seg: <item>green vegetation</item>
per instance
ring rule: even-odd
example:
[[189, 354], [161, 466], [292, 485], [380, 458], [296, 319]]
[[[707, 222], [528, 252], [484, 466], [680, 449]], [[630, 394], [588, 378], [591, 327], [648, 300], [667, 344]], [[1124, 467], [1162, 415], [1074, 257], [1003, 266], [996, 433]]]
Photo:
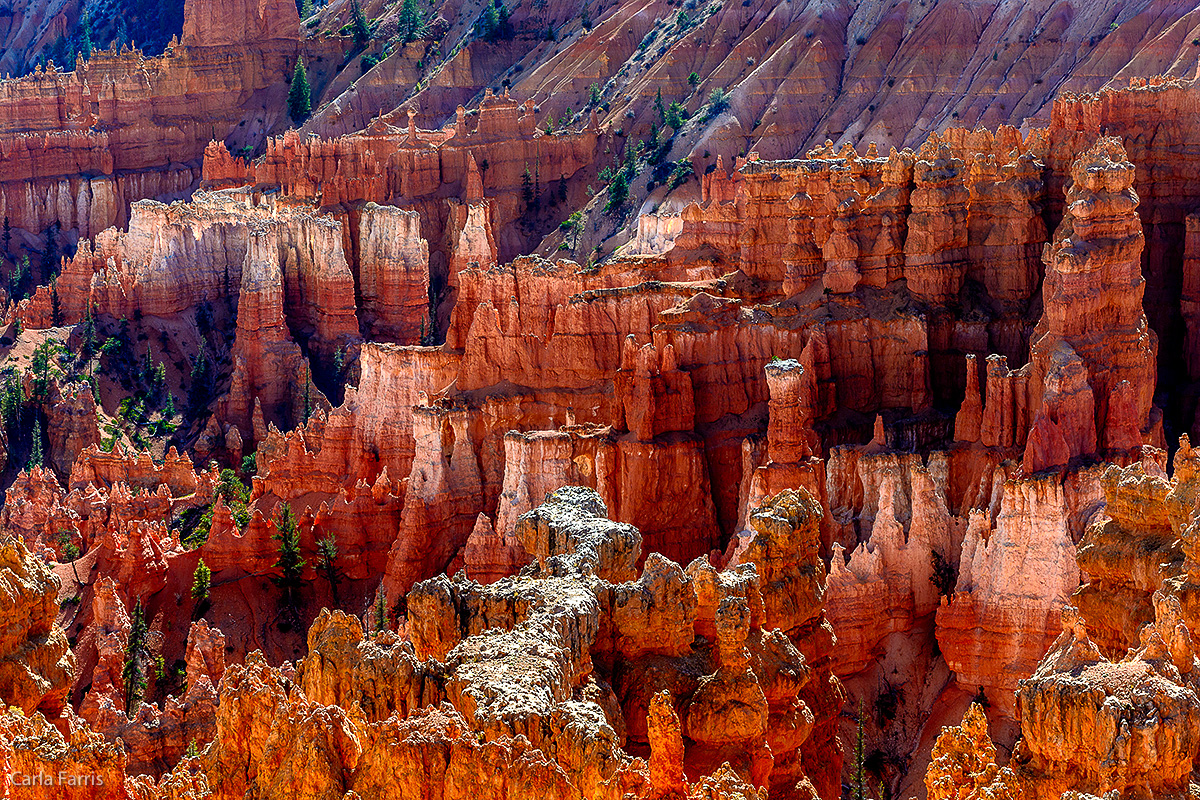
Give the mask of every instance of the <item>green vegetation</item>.
[[668, 108], [665, 115], [665, 124], [677, 132], [681, 128], [688, 117], [688, 113], [684, 107], [678, 102], [672, 102]]
[[201, 603], [208, 601], [211, 585], [211, 570], [208, 568], [203, 559], [200, 559], [194, 572], [191, 590], [191, 595], [193, 599]]
[[376, 632], [383, 631], [388, 629], [388, 612], [386, 606], [385, 594], [382, 585], [378, 589], [374, 606], [375, 628]]
[[300, 124], [307, 120], [311, 114], [311, 89], [307, 78], [306, 71], [302, 58], [297, 60], [288, 94], [288, 106], [289, 114], [294, 123]]
[[212, 505], [204, 505], [183, 510], [170, 521], [169, 530], [178, 533], [181, 543], [189, 550], [195, 549], [207, 541], [211, 526], [212, 518]]
[[372, 34], [371, 28], [362, 10], [358, 0], [352, 0], [351, 7], [351, 14], [350, 29], [356, 44], [360, 49], [364, 47], [370, 42]]
[[26, 465], [27, 469], [31, 470], [35, 467], [44, 466], [44, 461], [42, 443], [43, 431], [41, 420], [36, 419], [32, 439], [32, 445], [30, 455]]
[[522, 187], [522, 196], [526, 209], [534, 209], [535, 199], [532, 176], [527, 164], [521, 177]]
[[126, 656], [122, 674], [125, 696], [125, 709], [127, 714], [131, 714], [140, 704], [146, 688], [146, 679], [144, 673], [144, 662], [148, 655], [146, 639], [148, 630], [141, 601], [139, 598], [135, 605], [131, 623], [131, 628], [126, 648]]
[[573, 250], [577, 246], [578, 238], [584, 227], [582, 212], [575, 210], [567, 219], [560, 223], [559, 227], [565, 234], [564, 246], [569, 240], [570, 244], [569, 247]]
[[940, 596], [950, 597], [953, 593], [957, 580], [957, 572], [953, 564], [939, 551], [934, 548], [931, 552], [932, 572], [929, 579], [938, 590]]
[[489, 43], [512, 38], [514, 33], [510, 20], [510, 12], [501, 0], [492, 0], [486, 4], [474, 26], [474, 31], [477, 37]]
[[277, 532], [271, 537], [279, 543], [278, 559], [274, 565], [279, 574], [271, 579], [283, 591], [282, 606], [291, 623], [297, 623], [299, 610], [298, 591], [303, 585], [302, 574], [306, 563], [301, 554], [298, 528], [290, 507], [287, 503], [280, 503], [274, 521]]
[[868, 800], [866, 793], [866, 786], [864, 766], [864, 735], [862, 702], [860, 698], [857, 715], [857, 733], [854, 757], [854, 768], [851, 789], [851, 800]]
[[609, 196], [604, 209], [605, 213], [611, 214], [617, 212], [621, 209], [628, 197], [629, 181], [624, 170], [620, 170], [609, 186]]
[[425, 35], [427, 28], [418, 7], [416, 0], [403, 0], [403, 2], [397, 23], [397, 38], [402, 43], [407, 43], [421, 38]]
[[317, 559], [315, 565], [317, 569], [325, 579], [329, 585], [335, 606], [339, 604], [337, 588], [339, 583], [343, 580], [343, 576], [337, 564], [338, 556], [337, 542], [335, 535], [331, 534], [317, 541]]
[[710, 121], [729, 108], [729, 102], [728, 95], [723, 88], [717, 87], [712, 90], [705, 112], [704, 121], [706, 122]]
[[233, 520], [240, 531], [244, 531], [250, 519], [248, 504], [250, 497], [250, 489], [238, 477], [232, 469], [224, 468], [219, 474], [218, 484], [216, 490], [216, 495], [222, 499], [230, 510]]

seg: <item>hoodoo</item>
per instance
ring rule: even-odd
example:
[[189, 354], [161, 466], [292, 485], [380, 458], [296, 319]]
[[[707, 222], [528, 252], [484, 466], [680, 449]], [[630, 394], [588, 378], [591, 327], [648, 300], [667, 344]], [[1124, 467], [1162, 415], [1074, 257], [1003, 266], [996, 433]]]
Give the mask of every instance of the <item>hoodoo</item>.
[[16, 0], [0, 16], [0, 775], [7, 798], [586, 800], [1169, 800], [1200, 793], [1200, 455], [1200, 124], [1200, 8], [1185, 2], [882, 3], [661, 0], [431, 2], [246, 0]]

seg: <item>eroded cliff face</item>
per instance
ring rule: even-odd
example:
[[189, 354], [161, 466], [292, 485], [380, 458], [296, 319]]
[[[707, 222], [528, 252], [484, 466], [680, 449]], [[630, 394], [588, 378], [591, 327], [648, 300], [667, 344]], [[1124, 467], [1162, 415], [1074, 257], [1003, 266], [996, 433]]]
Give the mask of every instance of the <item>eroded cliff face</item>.
[[[100, 52], [71, 74], [46, 69], [0, 86], [1, 205], [23, 242], [58, 221], [72, 243], [55, 279], [6, 309], [5, 498], [0, 527], [18, 540], [13, 600], [32, 645], [15, 644], [12, 712], [0, 722], [8, 769], [91, 764], [131, 797], [374, 796], [839, 797], [859, 700], [872, 778], [894, 793], [928, 792], [939, 797], [1184, 792], [1197, 744], [1190, 638], [1200, 626], [1193, 454], [1185, 441], [1167, 471], [1167, 439], [1190, 425], [1192, 281], [1191, 83], [1164, 79], [1057, 100], [1047, 128], [1018, 127], [1052, 92], [1019, 69], [1042, 48], [1080, 45], [1065, 79], [1082, 90], [1180, 47], [1180, 8], [1103, 7], [1035, 29], [1018, 47], [1000, 47], [990, 16], [973, 47], [997, 43], [994, 59], [958, 49], [937, 64], [904, 54], [975, 19], [979, 9], [763, 8], [662, 9], [597, 8], [586, 30], [552, 0], [541, 18], [514, 8], [512, 22], [529, 37], [457, 47], [435, 75], [425, 38], [395, 46], [351, 88], [344, 70], [349, 37], [301, 36], [293, 3], [190, 3], [182, 40], [160, 59]], [[283, 82], [301, 54], [311, 67], [319, 112], [305, 129], [281, 134]], [[658, 86], [691, 86], [675, 135], [638, 148]], [[127, 671], [138, 616], [145, 621], [144, 697], [131, 694]], [[606, 167], [636, 176], [624, 206], [598, 187]], [[471, 25], [458, 8], [432, 26], [450, 43]], [[653, 191], [633, 246], [613, 252], [636, 225], [627, 212]], [[721, 84], [732, 108], [706, 113], [699, 100]], [[289, 510], [303, 564], [284, 565]], [[799, 104], [853, 77], [858, 88], [820, 103]], [[54, 563], [61, 591], [36, 578], [37, 557]], [[1014, 123], [988, 131], [944, 126], [949, 119]], [[961, 93], [998, 79], [1006, 82], [978, 104]], [[994, 9], [1015, 32], [1035, 13]], [[653, 44], [655, 55], [622, 74], [620, 65]], [[886, 50], [898, 69], [863, 73]], [[324, 8], [313, 20], [325, 27], [346, 9]], [[543, 22], [566, 38], [542, 45]]]
[[[428, 794], [466, 797], [479, 791], [502, 797], [692, 797], [725, 798], [817, 797], [805, 770], [820, 770], [839, 754], [816, 731], [840, 709], [840, 685], [804, 653], [806, 631], [821, 625], [821, 580], [814, 539], [821, 508], [804, 492], [783, 493], [758, 511], [747, 564], [695, 580], [678, 565], [652, 552], [639, 572], [641, 537], [634, 527], [610, 521], [598, 493], [568, 486], [519, 519], [518, 534], [534, 562], [519, 576], [488, 585], [442, 577], [416, 585], [395, 632], [388, 623], [368, 634], [355, 616], [324, 610], [308, 631], [308, 655], [295, 666], [270, 667], [259, 651], [226, 668], [222, 637], [201, 621], [192, 626], [187, 657], [188, 692], [182, 707], [171, 700], [161, 721], [147, 704], [133, 721], [115, 711], [122, 737], [136, 756], [104, 744], [67, 711], [66, 738], [41, 717], [6, 717], [1, 737], [11, 775], [50, 766], [103, 772], [101, 781], [143, 797], [236, 797], [259, 793]], [[161, 750], [180, 729], [194, 743], [212, 742], [157, 782], [125, 777], [149, 746], [137, 737], [139, 723], [144, 737]], [[101, 612], [117, 641], [130, 635], [129, 622], [108, 581]], [[196, 716], [216, 711], [209, 734], [197, 727]], [[31, 738], [60, 745], [31, 753], [26, 743]], [[830, 708], [808, 706], [814, 679], [821, 704]], [[219, 680], [220, 699], [199, 700], [212, 689]], [[649, 764], [626, 751], [648, 748]], [[805, 596], [800, 608], [791, 609], [796, 590]], [[117, 691], [102, 680], [91, 691]], [[793, 626], [791, 635], [769, 625]]]

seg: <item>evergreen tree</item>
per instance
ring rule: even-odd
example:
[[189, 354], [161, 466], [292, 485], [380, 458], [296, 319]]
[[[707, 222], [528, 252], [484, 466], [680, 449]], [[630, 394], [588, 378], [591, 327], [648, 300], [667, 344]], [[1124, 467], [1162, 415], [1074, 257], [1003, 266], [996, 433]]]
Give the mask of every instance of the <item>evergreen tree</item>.
[[39, 467], [44, 465], [44, 461], [42, 443], [43, 430], [40, 418], [36, 420], [32, 438], [32, 445], [30, 455], [27, 464], [27, 469], [31, 470], [35, 467]]
[[203, 559], [200, 559], [194, 574], [193, 582], [191, 590], [191, 595], [194, 600], [201, 602], [208, 601], [211, 584], [211, 570], [208, 568]]
[[510, 22], [510, 10], [499, 0], [491, 0], [485, 7], [475, 25], [475, 32], [478, 37], [489, 42], [512, 38], [513, 33], [512, 26]]
[[58, 342], [52, 339], [48, 339], [38, 346], [32, 354], [30, 369], [32, 378], [31, 383], [31, 399], [39, 403], [45, 403], [48, 399], [51, 374], [51, 359], [57, 348]]
[[193, 362], [188, 389], [188, 409], [190, 414], [195, 415], [205, 407], [209, 398], [212, 370], [203, 340], [202, 339], [200, 350]]
[[86, 60], [91, 58], [93, 46], [92, 37], [92, 26], [88, 12], [85, 10], [80, 19], [78, 31], [77, 35], [78, 39], [78, 50]]
[[288, 96], [288, 107], [290, 117], [296, 124], [300, 124], [307, 120], [311, 114], [311, 89], [307, 78], [303, 58], [297, 60]]
[[60, 226], [56, 220], [47, 230], [47, 239], [45, 249], [42, 254], [41, 269], [43, 275], [52, 275], [56, 273], [60, 265], [60, 252], [58, 242], [58, 237]]
[[686, 119], [686, 112], [679, 102], [672, 102], [667, 110], [666, 117], [666, 125], [676, 131], [682, 128], [683, 124]]
[[351, 11], [351, 29], [357, 46], [361, 48], [366, 46], [371, 41], [371, 29], [366, 17], [359, 4], [358, 0], [352, 0]]
[[656, 96], [654, 105], [655, 109], [658, 114], [660, 123], [665, 123], [666, 119], [666, 113], [660, 87], [656, 92]]
[[317, 541], [317, 557], [316, 566], [329, 584], [335, 606], [339, 604], [337, 588], [343, 577], [341, 572], [337, 565], [338, 553], [335, 535], [331, 534]]
[[294, 622], [298, 611], [297, 591], [303, 585], [302, 576], [306, 561], [301, 557], [299, 531], [290, 507], [287, 503], [280, 503], [275, 519], [276, 533], [271, 537], [279, 543], [279, 556], [274, 566], [280, 573], [271, 579], [283, 592], [283, 606]]
[[385, 594], [381, 584], [378, 591], [374, 608], [375, 622], [375, 628], [377, 632], [388, 629], [388, 617]]
[[527, 209], [532, 207], [535, 199], [534, 195], [532, 177], [527, 165], [522, 175], [522, 198]]
[[10, 221], [8, 216], [6, 215], [3, 220], [3, 233], [2, 238], [3, 252], [5, 256], [9, 255], [12, 237]]
[[62, 314], [59, 296], [57, 292], [56, 278], [51, 280], [50, 286], [51, 298], [52, 321], [53, 327], [58, 327], [62, 325]]
[[495, 3], [493, 2], [487, 4], [477, 23], [477, 32], [479, 37], [487, 41], [494, 41], [496, 37], [499, 24], [499, 15]]
[[560, 175], [560, 179], [558, 183], [556, 192], [558, 201], [561, 204], [566, 202], [568, 198], [568, 189], [565, 177], [565, 175]]
[[424, 34], [425, 26], [422, 20], [417, 4], [417, 0], [404, 0], [398, 20], [398, 35], [402, 43], [407, 43], [416, 40]]
[[16, 440], [22, 415], [25, 398], [21, 385], [13, 372], [9, 372], [0, 391], [0, 414], [3, 418], [10, 440]]
[[867, 800], [865, 789], [864, 756], [864, 732], [862, 702], [860, 698], [857, 717], [857, 734], [854, 759], [854, 777], [851, 789], [851, 800]]
[[26, 285], [28, 281], [29, 273], [29, 261], [28, 256], [22, 256], [18, 261], [15, 268], [10, 275], [9, 280], [9, 292], [10, 296], [14, 301], [22, 299], [26, 296]]
[[140, 598], [135, 604], [130, 633], [126, 648], [126, 658], [122, 673], [126, 703], [126, 713], [130, 714], [139, 705], [146, 687], [146, 681], [143, 672], [143, 664], [147, 655], [146, 639], [148, 631]]
[[620, 210], [624, 204], [628, 196], [628, 188], [629, 182], [624, 169], [617, 173], [609, 187], [609, 197], [605, 207], [606, 213], [613, 213]]
[[95, 351], [96, 345], [96, 328], [91, 303], [89, 302], [86, 310], [81, 337], [81, 348], [84, 359], [90, 358]]
[[302, 425], [307, 425], [312, 413], [311, 390], [311, 375], [306, 373], [306, 377], [303, 396], [302, 417]]

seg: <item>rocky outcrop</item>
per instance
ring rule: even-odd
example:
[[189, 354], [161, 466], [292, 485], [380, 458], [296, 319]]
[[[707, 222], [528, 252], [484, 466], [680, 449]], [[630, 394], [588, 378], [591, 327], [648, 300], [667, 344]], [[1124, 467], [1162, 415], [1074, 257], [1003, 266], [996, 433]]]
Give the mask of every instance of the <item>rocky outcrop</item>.
[[[387, 629], [365, 637], [359, 621], [340, 612], [322, 613], [309, 632], [309, 654], [295, 670], [270, 668], [257, 653], [224, 671], [214, 743], [200, 760], [215, 797], [306, 786], [367, 796], [391, 786], [420, 794], [463, 770], [473, 770], [475, 789], [504, 797], [646, 797], [690, 796], [706, 785], [711, 797], [757, 796], [751, 782], [788, 797], [814, 797], [796, 753], [813, 726], [813, 714], [800, 696], [810, 674], [804, 657], [781, 632], [760, 628], [765, 605], [752, 569], [740, 595], [723, 596], [710, 619], [715, 638], [694, 654], [692, 623], [699, 611], [691, 580], [678, 565], [652, 554], [639, 578], [640, 535], [633, 527], [604, 519], [605, 506], [594, 491], [569, 486], [520, 519], [522, 545], [535, 561], [519, 578], [506, 578], [490, 585], [443, 577], [419, 583], [406, 598], [405, 641]], [[803, 497], [779, 504], [774, 537], [808, 526]], [[632, 759], [620, 748], [626, 735], [644, 737], [650, 746], [650, 763]], [[646, 694], [644, 707], [634, 700], [651, 664], [667, 690]], [[518, 761], [529, 782], [507, 780]], [[691, 677], [688, 664], [699, 665], [707, 677]], [[774, 545], [763, 544], [764, 558], [776, 558]], [[693, 780], [684, 776], [716, 769], [710, 776]], [[493, 767], [478, 772], [485, 753]]]
[[369, 203], [363, 208], [359, 221], [358, 266], [358, 288], [361, 299], [359, 313], [368, 338], [402, 344], [424, 344], [421, 337], [433, 334], [434, 321], [429, 314], [429, 245], [420, 235], [420, 216], [418, 212]]
[[1080, 581], [1074, 545], [1068, 526], [1064, 488], [1053, 478], [1007, 481], [994, 528], [985, 512], [972, 511], [962, 546], [963, 552], [954, 593], [937, 611], [937, 639], [946, 660], [962, 685], [983, 688], [990, 702], [1012, 714], [1012, 696], [1020, 679], [1032, 674], [1039, 658], [1058, 631], [1061, 610]]
[[1163, 475], [1139, 462], [1125, 469], [1111, 464], [1101, 477], [1105, 496], [1105, 510], [1093, 520], [1079, 546], [1077, 558], [1084, 582], [1071, 599], [1089, 628], [1090, 638], [1107, 656], [1114, 658], [1138, 646], [1141, 627], [1154, 619], [1152, 597], [1165, 579], [1181, 573], [1184, 559], [1180, 538], [1183, 528], [1189, 524], [1194, 503], [1182, 499], [1193, 493], [1194, 472], [1189, 463], [1195, 459], [1185, 437], [1175, 457], [1175, 486]]
[[1137, 787], [1154, 795], [1173, 792], [1187, 783], [1195, 753], [1200, 749], [1200, 701], [1192, 685], [1195, 659], [1189, 634], [1178, 624], [1179, 604], [1164, 596], [1156, 599], [1156, 621], [1145, 627], [1140, 648], [1118, 663], [1107, 662], [1087, 637], [1083, 620], [1071, 609], [1063, 613], [1063, 631], [1032, 676], [1018, 691], [1022, 739], [1014, 758], [1018, 771], [1030, 781], [1037, 797], [1056, 797], [1067, 790], [1103, 793]]
[[1012, 800], [1022, 796], [1019, 782], [1011, 769], [997, 766], [997, 751], [989, 735], [987, 719], [981, 706], [976, 703], [971, 703], [959, 726], [944, 728], [933, 747], [930, 763], [925, 775], [925, 784], [930, 800], [948, 800], [952, 798], [967, 800], [990, 797]]
[[75, 666], [75, 658], [68, 648], [66, 636], [56, 623], [59, 580], [18, 541], [6, 536], [0, 543], [0, 609], [3, 613], [3, 637], [0, 641], [0, 700], [9, 708], [16, 708], [27, 716], [39, 710], [52, 719], [58, 717], [65, 708]]
[[[1134, 451], [1151, 432], [1152, 397], [1156, 383], [1157, 335], [1150, 329], [1142, 304], [1141, 250], [1145, 242], [1137, 213], [1138, 195], [1133, 191], [1134, 169], [1117, 139], [1103, 139], [1072, 164], [1066, 212], [1045, 254], [1046, 276], [1043, 285], [1044, 311], [1030, 346], [1031, 390], [1030, 410], [1038, 410], [1037, 386], [1047, 386], [1042, 401], [1046, 415], [1062, 435], [1072, 458], [1101, 450], [1115, 456]], [[1034, 459], [1034, 467], [1056, 466], [1042, 457]]]

